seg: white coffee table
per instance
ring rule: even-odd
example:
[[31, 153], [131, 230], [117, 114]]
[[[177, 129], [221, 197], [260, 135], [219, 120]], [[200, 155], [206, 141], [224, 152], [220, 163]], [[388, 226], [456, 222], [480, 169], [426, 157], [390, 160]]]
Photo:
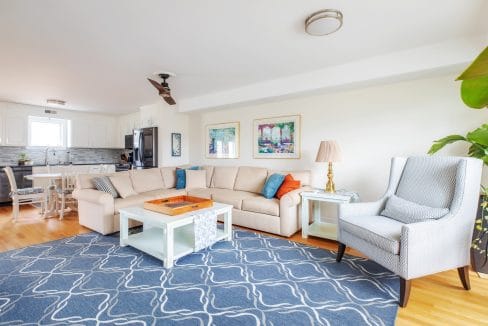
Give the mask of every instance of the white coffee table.
[[[193, 222], [195, 214], [212, 211], [218, 215], [224, 215], [224, 226], [223, 230], [217, 228], [217, 236], [216, 241], [223, 240], [232, 240], [232, 205], [218, 203], [214, 203], [212, 207], [174, 216], [167, 215], [151, 211], [144, 209], [142, 205], [120, 209], [120, 245], [125, 246], [129, 245], [155, 257], [163, 261], [164, 267], [168, 268], [172, 267], [176, 259], [194, 252], [194, 235]], [[129, 219], [138, 221], [143, 223], [143, 231], [137, 234], [129, 235]]]

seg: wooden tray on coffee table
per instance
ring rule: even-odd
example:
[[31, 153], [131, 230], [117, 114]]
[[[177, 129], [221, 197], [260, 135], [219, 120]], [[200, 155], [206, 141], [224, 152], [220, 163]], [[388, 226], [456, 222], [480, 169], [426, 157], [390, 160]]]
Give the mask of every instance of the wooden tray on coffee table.
[[198, 210], [204, 208], [213, 207], [213, 200], [204, 198], [189, 196], [176, 196], [172, 197], [152, 200], [144, 202], [144, 209], [145, 209], [172, 216], [186, 213], [192, 211]]

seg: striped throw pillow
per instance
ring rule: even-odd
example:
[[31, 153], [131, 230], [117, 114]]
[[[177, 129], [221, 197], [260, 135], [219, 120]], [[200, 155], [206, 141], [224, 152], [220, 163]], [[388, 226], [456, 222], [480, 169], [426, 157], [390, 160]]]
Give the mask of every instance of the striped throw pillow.
[[110, 194], [114, 198], [118, 198], [119, 196], [118, 192], [117, 191], [110, 180], [107, 176], [103, 176], [101, 177], [96, 177], [92, 180], [97, 190], [105, 192]]

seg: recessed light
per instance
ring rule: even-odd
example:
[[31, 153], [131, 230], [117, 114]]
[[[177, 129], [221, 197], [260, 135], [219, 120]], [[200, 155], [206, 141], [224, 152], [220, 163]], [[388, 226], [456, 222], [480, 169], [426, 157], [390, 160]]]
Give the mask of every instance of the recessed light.
[[64, 106], [66, 103], [66, 101], [57, 99], [48, 99], [45, 101], [49, 104], [52, 104]]
[[321, 36], [330, 34], [335, 32], [340, 29], [343, 23], [343, 14], [339, 10], [333, 9], [325, 9], [316, 12], [310, 15], [305, 21], [305, 31], [309, 34], [315, 36]]

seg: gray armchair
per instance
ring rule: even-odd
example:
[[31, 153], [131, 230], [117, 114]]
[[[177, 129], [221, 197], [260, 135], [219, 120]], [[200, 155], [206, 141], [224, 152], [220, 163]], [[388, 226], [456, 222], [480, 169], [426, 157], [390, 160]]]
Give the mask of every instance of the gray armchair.
[[[383, 197], [376, 202], [344, 204], [339, 206], [339, 222], [337, 262], [340, 262], [347, 246], [355, 248], [371, 259], [400, 276], [400, 306], [405, 307], [408, 301], [412, 279], [456, 268], [465, 289], [470, 290], [469, 276], [470, 246], [479, 197], [482, 162], [477, 159], [461, 157], [447, 157], [435, 156], [427, 157], [393, 158], [390, 172], [389, 185]], [[386, 217], [385, 208], [393, 196], [407, 204], [396, 211], [406, 210], [406, 214], [413, 216], [436, 210], [443, 210], [446, 214], [442, 216], [426, 216], [424, 221], [416, 220], [402, 221], [397, 218]]]

